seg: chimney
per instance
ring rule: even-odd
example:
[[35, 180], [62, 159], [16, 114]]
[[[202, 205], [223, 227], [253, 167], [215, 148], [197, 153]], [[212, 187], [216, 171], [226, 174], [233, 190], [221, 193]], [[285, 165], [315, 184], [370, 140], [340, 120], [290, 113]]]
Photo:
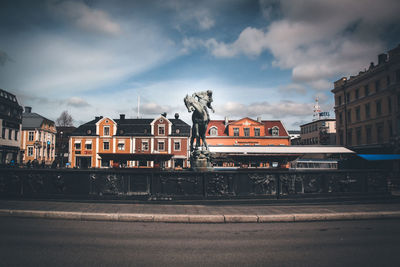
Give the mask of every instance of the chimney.
[[387, 54], [383, 53], [381, 54], [379, 54], [378, 57], [378, 63], [379, 65], [386, 62], [387, 60]]
[[120, 120], [125, 120], [125, 114], [120, 114]]
[[160, 115], [166, 118], [167, 116], [167, 112], [165, 112]]
[[95, 116], [95, 120], [99, 120], [101, 118], [99, 116]]
[[31, 113], [32, 107], [26, 106], [25, 107], [25, 113]]
[[262, 121], [261, 117], [257, 117], [257, 122], [261, 123]]
[[175, 113], [174, 117], [175, 115], [175, 119], [179, 119], [179, 113]]
[[229, 123], [228, 117], [226, 115], [225, 117], [225, 125], [226, 127]]

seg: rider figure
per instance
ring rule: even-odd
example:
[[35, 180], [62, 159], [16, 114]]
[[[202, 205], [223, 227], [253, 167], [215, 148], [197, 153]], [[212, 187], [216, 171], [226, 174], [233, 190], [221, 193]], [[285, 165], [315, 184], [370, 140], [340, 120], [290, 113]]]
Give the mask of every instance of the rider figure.
[[213, 102], [212, 95], [212, 91], [210, 90], [206, 90], [208, 91], [204, 91], [195, 93], [191, 96], [195, 97], [193, 98], [197, 97], [199, 102], [201, 103], [209, 119], [209, 114], [207, 109], [206, 107], [210, 108], [213, 112], [213, 113], [215, 112], [212, 106], [211, 107], [211, 102]]

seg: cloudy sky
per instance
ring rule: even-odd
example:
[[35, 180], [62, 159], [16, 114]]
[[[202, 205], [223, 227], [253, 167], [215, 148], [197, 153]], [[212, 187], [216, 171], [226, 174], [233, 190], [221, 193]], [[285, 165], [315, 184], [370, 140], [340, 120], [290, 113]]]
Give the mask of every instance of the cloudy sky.
[[100, 115], [118, 118], [121, 112], [130, 118], [137, 117], [137, 99], [140, 95], [140, 116], [151, 118], [165, 111], [170, 115], [178, 112], [185, 121], [190, 122], [190, 116], [183, 104], [183, 96], [202, 90], [213, 90], [215, 112], [213, 119], [250, 117], [282, 120], [288, 129], [297, 129], [300, 124], [310, 121], [315, 97], [319, 97], [322, 110], [333, 112], [333, 82], [343, 76], [353, 75], [368, 67], [371, 61], [376, 62], [378, 53], [386, 52], [400, 44], [400, 0], [262, 0], [258, 1], [240, 0], [216, 0], [204, 1], [178, 0], [118, 1], [96, 0], [39, 0], [35, 1], [3, 0], [0, 4], [0, 87], [17, 95], [21, 105], [33, 106], [33, 111], [54, 120], [66, 109], [72, 115], [76, 126]]

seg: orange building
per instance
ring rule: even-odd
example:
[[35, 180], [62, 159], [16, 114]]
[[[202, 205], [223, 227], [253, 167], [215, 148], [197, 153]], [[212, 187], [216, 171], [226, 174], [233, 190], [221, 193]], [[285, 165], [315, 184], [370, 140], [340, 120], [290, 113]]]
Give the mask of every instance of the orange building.
[[179, 115], [175, 113], [175, 118], [171, 119], [161, 116], [155, 119], [126, 119], [125, 115], [121, 114], [119, 119], [113, 119], [106, 117], [96, 117], [94, 120], [80, 126], [73, 132], [69, 140], [70, 144], [69, 161], [72, 167], [84, 168], [133, 167], [144, 167], [183, 168], [188, 167], [188, 141], [190, 134], [190, 126], [179, 119]]
[[21, 147], [21, 151], [23, 151], [23, 163], [31, 162], [35, 160], [40, 164], [44, 162], [46, 165], [50, 165], [55, 160], [55, 156], [56, 128], [54, 122], [36, 113], [31, 113], [31, 107], [25, 107], [25, 111], [22, 115], [22, 130]]
[[[275, 167], [284, 168], [288, 168], [288, 159], [293, 157], [286, 155], [271, 155], [264, 153], [254, 153], [254, 147], [290, 146], [290, 137], [282, 122], [277, 120], [262, 120], [259, 118], [255, 120], [246, 117], [239, 120], [213, 120], [209, 122], [206, 134], [206, 139], [211, 151], [215, 151], [215, 165], [219, 167], [239, 167], [244, 168], [253, 167], [270, 168]], [[242, 148], [240, 153], [234, 152], [240, 147]]]
[[290, 145], [290, 136], [280, 120], [261, 120], [259, 117], [256, 121], [247, 117], [239, 120], [211, 120], [208, 125], [208, 128], [206, 133], [207, 143], [212, 146], [243, 145], [259, 145], [263, 146], [272, 145]]

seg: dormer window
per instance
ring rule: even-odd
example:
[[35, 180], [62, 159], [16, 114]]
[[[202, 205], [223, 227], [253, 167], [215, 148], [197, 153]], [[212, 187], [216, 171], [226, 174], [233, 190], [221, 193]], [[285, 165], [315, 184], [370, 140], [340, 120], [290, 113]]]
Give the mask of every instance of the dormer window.
[[218, 136], [218, 129], [214, 126], [210, 128], [210, 136]]
[[106, 136], [110, 136], [110, 127], [108, 126], [104, 126], [104, 135]]
[[271, 131], [272, 136], [279, 136], [279, 128], [276, 126], [274, 126]]

